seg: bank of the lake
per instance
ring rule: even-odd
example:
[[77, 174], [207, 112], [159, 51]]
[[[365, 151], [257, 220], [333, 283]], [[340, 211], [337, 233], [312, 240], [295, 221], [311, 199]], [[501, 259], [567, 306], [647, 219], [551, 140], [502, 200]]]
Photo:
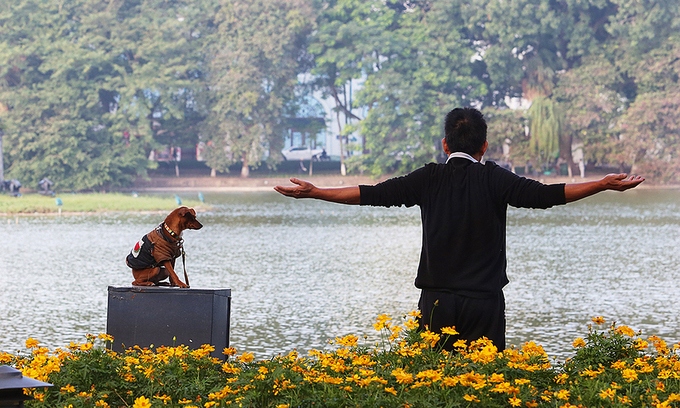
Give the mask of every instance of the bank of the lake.
[[167, 212], [177, 207], [179, 203], [195, 208], [208, 207], [201, 203], [196, 194], [185, 194], [179, 195], [168, 192], [164, 194], [140, 194], [128, 192], [120, 193], [74, 193], [58, 194], [54, 196], [49, 196], [33, 193], [23, 194], [17, 197], [6, 195], [0, 195], [0, 215], [35, 215], [96, 213], [113, 212]]

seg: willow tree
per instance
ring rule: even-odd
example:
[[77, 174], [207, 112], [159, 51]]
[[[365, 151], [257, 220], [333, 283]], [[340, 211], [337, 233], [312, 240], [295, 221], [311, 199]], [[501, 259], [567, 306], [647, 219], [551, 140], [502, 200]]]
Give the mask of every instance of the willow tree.
[[537, 157], [541, 164], [546, 164], [551, 162], [559, 157], [560, 147], [560, 135], [562, 131], [563, 120], [557, 103], [549, 97], [541, 96], [534, 98], [530, 107], [527, 112], [530, 122], [530, 147], [533, 154]]

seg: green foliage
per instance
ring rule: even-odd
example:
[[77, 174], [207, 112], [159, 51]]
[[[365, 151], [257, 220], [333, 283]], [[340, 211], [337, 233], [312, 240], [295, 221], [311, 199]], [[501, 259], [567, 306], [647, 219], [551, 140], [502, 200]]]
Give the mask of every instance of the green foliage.
[[530, 146], [533, 152], [539, 159], [541, 163], [549, 163], [558, 157], [559, 151], [559, 142], [562, 129], [562, 122], [561, 113], [555, 101], [549, 98], [540, 96], [534, 99], [531, 106], [527, 112], [530, 120]]
[[260, 0], [248, 2], [230, 1], [223, 2], [215, 20], [217, 34], [211, 38], [211, 49], [215, 55], [210, 62], [210, 86], [213, 91], [210, 97], [210, 112], [204, 126], [204, 131], [210, 141], [206, 163], [215, 170], [224, 171], [234, 162], [241, 162], [243, 166], [242, 175], [247, 175], [248, 166], [258, 165], [267, 149], [274, 162], [280, 161], [280, 150], [282, 146], [285, 117], [294, 114], [295, 110], [290, 104], [294, 100], [297, 81], [296, 76], [301, 69], [307, 36], [312, 26], [311, 9], [305, 1], [269, 1]]
[[[223, 171], [240, 161], [244, 175], [263, 160], [273, 168], [279, 160], [287, 119], [295, 118], [301, 98], [316, 90], [334, 103], [334, 119], [343, 135], [359, 133], [363, 145], [351, 147], [365, 154], [351, 159], [349, 168], [374, 174], [410, 171], [427, 162], [441, 159], [442, 120], [449, 110], [460, 105], [482, 107], [489, 117], [512, 122], [493, 127], [506, 136], [490, 134], [491, 152], [499, 152], [507, 138], [512, 141], [507, 161], [570, 159], [571, 142], [582, 143], [587, 162], [630, 166], [661, 182], [678, 182], [680, 159], [677, 148], [679, 113], [674, 99], [679, 87], [680, 11], [675, 0], [448, 0], [432, 1], [330, 0], [258, 1], [213, 0], [46, 0], [19, 0], [0, 3], [0, 125], [6, 178], [16, 178], [29, 187], [48, 176], [58, 189], [102, 190], [127, 185], [156, 164], [146, 159], [150, 149], [207, 142], [206, 161], [215, 170]], [[534, 103], [530, 111], [511, 115], [503, 111], [521, 100]], [[532, 126], [531, 142], [514, 134], [528, 120]], [[300, 74], [309, 74], [304, 84], [299, 83]]]
[[[136, 346], [120, 354], [94, 344], [98, 341], [93, 335], [83, 344], [71, 344], [68, 350], [48, 351], [31, 338], [25, 343], [31, 352], [21, 355], [0, 353], [0, 363], [16, 366], [27, 376], [54, 384], [52, 388], [32, 390], [35, 400], [28, 402], [27, 407], [71, 406], [76, 407], [223, 407], [236, 405], [246, 407], [284, 407], [315, 406], [332, 407], [379, 406], [444, 407], [467, 406], [501, 407], [516, 406], [546, 407], [571, 406], [672, 406], [680, 401], [680, 357], [677, 345], [671, 348], [660, 337], [652, 336], [645, 339], [628, 327], [611, 325], [607, 330], [589, 326], [587, 337], [574, 340], [574, 356], [554, 366], [541, 346], [531, 342], [499, 352], [489, 340], [456, 341], [454, 352], [441, 351], [439, 344], [443, 337], [456, 334], [448, 328], [447, 334], [419, 331], [417, 321], [408, 316], [402, 325], [393, 323], [389, 316], [381, 315], [373, 326], [382, 334], [379, 344], [361, 344], [357, 335], [338, 336], [326, 351], [312, 350], [306, 358], [294, 351], [256, 362], [248, 352], [238, 355], [234, 348], [225, 349], [226, 361], [210, 356], [216, 350], [207, 344], [192, 351], [185, 346], [140, 348]], [[603, 318], [593, 318], [598, 327], [604, 323]], [[99, 335], [100, 340], [110, 341], [110, 335]]]
[[4, 145], [8, 175], [32, 186], [45, 176], [54, 181], [56, 188], [81, 190], [116, 187], [130, 183], [137, 175], [143, 175], [151, 164], [146, 159], [147, 149], [163, 139], [161, 135], [175, 130], [164, 127], [164, 121], [184, 118], [188, 95], [197, 68], [195, 31], [180, 17], [193, 2], [168, 2], [160, 0], [100, 2], [93, 0], [81, 0], [68, 2], [22, 0], [3, 4], [0, 16], [0, 58], [5, 62], [0, 85], [0, 100], [9, 108], [1, 118], [5, 134]]

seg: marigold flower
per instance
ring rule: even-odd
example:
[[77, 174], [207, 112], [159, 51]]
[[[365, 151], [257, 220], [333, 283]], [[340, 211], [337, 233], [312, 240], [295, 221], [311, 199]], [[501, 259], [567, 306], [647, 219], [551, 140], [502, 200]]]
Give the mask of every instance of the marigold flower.
[[634, 337], [635, 336], [635, 332], [630, 327], [626, 326], [619, 326], [614, 329], [614, 332], [620, 334], [630, 337]]
[[463, 399], [469, 402], [480, 402], [479, 398], [476, 396], [475, 395], [465, 394], [464, 396], [463, 394]]
[[570, 395], [570, 393], [569, 391], [565, 389], [562, 389], [555, 392], [554, 391], [554, 396], [558, 399], [564, 400], [568, 400]]
[[253, 361], [254, 359], [254, 354], [249, 352], [244, 352], [243, 354], [238, 357], [238, 361], [242, 362], [243, 363], [248, 363]]
[[463, 339], [460, 339], [455, 342], [454, 342], [453, 346], [454, 348], [463, 349], [467, 347], [467, 341]]
[[151, 403], [149, 399], [143, 396], [139, 396], [141, 397], [136, 398], [134, 402], [133, 408], [151, 408]]
[[391, 375], [395, 377], [396, 381], [400, 384], [408, 384], [412, 383], [414, 379], [412, 374], [411, 374], [407, 372], [402, 368], [395, 368], [391, 373]]
[[232, 347], [227, 347], [229, 348], [224, 348], [222, 353], [227, 356], [231, 356], [236, 354], [237, 352], [237, 350], [236, 349]]
[[514, 407], [516, 407], [521, 406], [522, 402], [522, 400], [516, 397], [512, 397], [508, 399], [509, 404]]
[[591, 317], [591, 321], [595, 323], [596, 324], [600, 325], [605, 323], [606, 322], [603, 316], [597, 316], [592, 318]]
[[616, 390], [611, 388], [607, 388], [607, 389], [600, 391], [599, 396], [603, 399], [608, 399], [612, 401], [614, 401], [615, 396], [616, 394]]
[[395, 396], [397, 395], [397, 391], [392, 387], [386, 387], [385, 386], [384, 391], [391, 394]]
[[409, 330], [413, 330], [417, 328], [419, 325], [418, 321], [411, 319], [405, 320], [404, 327]]
[[456, 331], [455, 326], [450, 326], [452, 327], [445, 327], [441, 329], [441, 333], [446, 335], [450, 335], [454, 336], [460, 333]]
[[171, 403], [172, 399], [170, 396], [163, 394], [165, 395], [158, 395], [158, 394], [154, 396], [155, 399], [159, 399], [160, 400], [165, 404]]
[[636, 371], [632, 369], [624, 369], [622, 372], [622, 376], [627, 382], [631, 382], [637, 379], [638, 375]]
[[586, 343], [584, 339], [580, 337], [578, 337], [572, 342], [572, 346], [575, 348], [579, 348], [587, 346], [586, 345]]
[[648, 346], [649, 345], [647, 341], [637, 338], [634, 343], [634, 347], [638, 350], [645, 350]]
[[390, 316], [386, 314], [382, 314], [378, 316], [376, 321], [373, 326], [376, 331], [380, 331], [385, 328], [387, 327], [387, 323], [391, 320]]
[[60, 391], [63, 393], [71, 393], [75, 392], [75, 387], [70, 384], [67, 384], [67, 385], [60, 388]]
[[440, 335], [436, 333], [427, 330], [425, 331], [420, 333], [420, 337], [427, 343], [428, 343], [430, 347], [435, 347], [439, 341], [440, 339]]
[[357, 346], [358, 342], [358, 337], [354, 335], [350, 334], [343, 337], [336, 337], [335, 342], [339, 345], [345, 347], [352, 347]]
[[29, 349], [38, 347], [39, 343], [36, 339], [30, 338], [28, 338], [25, 343], [26, 348], [30, 348]]

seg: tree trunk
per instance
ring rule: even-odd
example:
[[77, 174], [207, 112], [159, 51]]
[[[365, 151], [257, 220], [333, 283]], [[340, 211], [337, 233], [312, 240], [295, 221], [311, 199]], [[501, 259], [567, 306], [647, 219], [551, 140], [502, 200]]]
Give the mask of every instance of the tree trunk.
[[0, 183], [4, 181], [4, 168], [2, 143], [3, 141], [3, 134], [1, 130], [0, 132]]
[[248, 164], [247, 155], [248, 154], [244, 153], [243, 152], [242, 159], [241, 178], [248, 178], [249, 176], [249, 168]]

